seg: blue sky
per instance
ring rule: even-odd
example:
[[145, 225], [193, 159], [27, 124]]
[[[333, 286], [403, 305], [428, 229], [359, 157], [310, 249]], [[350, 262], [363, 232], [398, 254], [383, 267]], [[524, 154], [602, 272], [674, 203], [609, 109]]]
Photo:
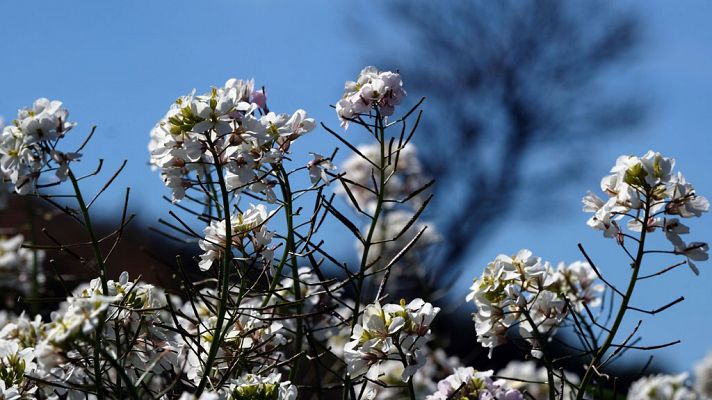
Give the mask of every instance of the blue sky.
[[[79, 126], [72, 133], [76, 142], [95, 123], [99, 128], [80, 168], [89, 170], [95, 158], [107, 158], [107, 168], [117, 168], [123, 158], [129, 160], [125, 173], [117, 182], [117, 187], [132, 186], [133, 208], [148, 221], [167, 214], [168, 204], [159, 200], [166, 192], [160, 179], [147, 168], [148, 132], [174, 99], [195, 87], [201, 92], [230, 78], [254, 78], [259, 85], [267, 85], [272, 110], [290, 112], [303, 107], [316, 119], [337, 126], [335, 115], [329, 105], [341, 95], [343, 80], [350, 79], [365, 65], [378, 60], [368, 60], [368, 39], [380, 41], [378, 48], [391, 41], [390, 50], [397, 55], [399, 38], [387, 37], [385, 32], [360, 36], [349, 31], [346, 17], [381, 13], [376, 1], [362, 2], [360, 7], [326, 0], [303, 2], [171, 1], [71, 2], [1, 2], [0, 38], [3, 72], [0, 76], [0, 115], [11, 120], [17, 108], [28, 105], [39, 96], [62, 100]], [[712, 181], [709, 176], [712, 147], [712, 27], [709, 23], [712, 3], [701, 1], [678, 3], [642, 0], [625, 2], [641, 14], [646, 41], [631, 72], [610, 78], [612, 83], [623, 88], [640, 87], [650, 96], [652, 107], [648, 122], [631, 135], [596, 144], [599, 151], [580, 157], [596, 157], [590, 180], [572, 183], [564, 193], [554, 217], [537, 217], [552, 210], [529, 210], [524, 203], [516, 213], [504, 219], [490, 241], [470, 258], [472, 269], [465, 276], [477, 276], [484, 265], [498, 253], [512, 253], [525, 246], [552, 262], [581, 259], [575, 244], [582, 241], [607, 275], [621, 282], [627, 271], [623, 255], [616, 252], [616, 246], [585, 226], [587, 216], [580, 212], [580, 197], [589, 189], [594, 189], [620, 153], [642, 154], [652, 148], [678, 159], [678, 167], [701, 193], [712, 198]], [[712, 263], [702, 263], [700, 278], [682, 268], [653, 283], [642, 286], [638, 306], [656, 307], [683, 294], [688, 300], [666, 313], [645, 320], [641, 330], [648, 345], [682, 338], [681, 345], [658, 352], [671, 370], [686, 370], [711, 347], [712, 305], [708, 288], [712, 287]], [[294, 152], [314, 151], [328, 153], [337, 143], [322, 130], [311, 133]], [[711, 216], [692, 222], [691, 239], [712, 241]], [[105, 212], [118, 214], [119, 189], [100, 204]], [[456, 289], [466, 294], [468, 278]], [[407, 84], [408, 64], [400, 67]]]

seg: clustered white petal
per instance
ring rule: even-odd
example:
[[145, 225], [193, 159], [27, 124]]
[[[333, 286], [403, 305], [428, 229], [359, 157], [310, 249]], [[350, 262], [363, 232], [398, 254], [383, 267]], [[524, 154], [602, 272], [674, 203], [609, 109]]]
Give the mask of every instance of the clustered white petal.
[[[163, 379], [163, 371], [171, 371], [176, 363], [178, 350], [182, 345], [176, 337], [170, 316], [162, 310], [166, 304], [163, 291], [153, 286], [139, 282], [129, 282], [127, 273], [123, 273], [118, 281], [108, 280], [108, 293], [104, 295], [98, 278], [75, 290], [52, 316], [51, 322], [43, 322], [40, 316], [30, 321], [23, 315], [6, 323], [0, 333], [0, 343], [5, 343], [23, 356], [26, 377], [21, 375], [18, 379], [25, 393], [42, 393], [42, 397], [58, 398], [57, 397], [81, 398], [85, 396], [83, 386], [93, 373], [94, 364], [83, 353], [97, 333], [101, 336], [103, 349], [114, 357], [125, 351], [126, 344], [132, 342], [132, 351], [126, 353], [122, 359], [123, 366], [137, 375], [130, 375], [138, 382], [142, 375], [148, 387], [158, 393], [168, 382]], [[63, 382], [59, 386], [42, 382]], [[109, 373], [115, 376], [117, 371], [113, 368]]]
[[352, 341], [347, 343], [344, 348], [344, 357], [347, 364], [349, 374], [354, 377], [365, 374], [373, 367], [378, 368], [383, 361], [394, 360], [407, 364], [402, 372], [401, 379], [405, 382], [415, 374], [416, 370], [424, 365], [425, 361], [423, 348], [429, 339], [430, 324], [440, 309], [420, 299], [416, 299], [407, 304], [403, 301], [399, 304], [387, 304], [382, 306], [377, 302], [369, 305], [365, 308], [360, 320], [353, 330]]
[[228, 387], [226, 400], [257, 399], [294, 400], [297, 398], [297, 388], [288, 381], [280, 381], [281, 375], [277, 373], [273, 373], [265, 377], [252, 374], [246, 374], [231, 382]]
[[455, 369], [454, 373], [437, 383], [438, 390], [424, 399], [429, 400], [464, 400], [475, 399], [508, 400], [523, 400], [524, 398], [521, 392], [508, 386], [506, 382], [500, 379], [496, 380], [492, 379], [493, 371], [477, 371], [471, 367], [460, 367]]
[[67, 120], [68, 112], [62, 105], [60, 101], [41, 98], [35, 101], [31, 107], [20, 109], [16, 119], [9, 125], [3, 127], [0, 136], [0, 178], [13, 184], [16, 192], [20, 194], [36, 193], [38, 180], [42, 172], [54, 170], [56, 181], [64, 181], [67, 177], [68, 164], [72, 161], [79, 159], [80, 154], [71, 152], [60, 152], [56, 146], [57, 142], [65, 136], [76, 124]]
[[695, 391], [688, 383], [688, 373], [682, 373], [675, 375], [660, 374], [644, 377], [634, 382], [629, 389], [627, 397], [628, 400], [705, 400], [708, 398]]
[[532, 345], [531, 353], [534, 357], [541, 358], [541, 345], [536, 336], [552, 334], [568, 315], [567, 299], [573, 307], [579, 309], [586, 305], [596, 306], [600, 300], [599, 295], [603, 290], [602, 286], [593, 283], [596, 277], [589, 263], [577, 262], [569, 265], [561, 264], [555, 271], [548, 262], [543, 261], [529, 250], [523, 249], [513, 256], [500, 255], [486, 267], [482, 276], [474, 281], [466, 300], [474, 302], [477, 310], [473, 315], [478, 342], [490, 349], [490, 358], [494, 348], [507, 341], [506, 334], [510, 327], [518, 325], [520, 335]]
[[[231, 216], [230, 220], [231, 230], [231, 245], [241, 250], [247, 255], [247, 245], [252, 244], [252, 260], [262, 260], [264, 265], [272, 265], [273, 249], [269, 246], [275, 232], [267, 230], [266, 224], [271, 215], [262, 204], [252, 206], [245, 212]], [[204, 239], [199, 242], [199, 246], [204, 252], [200, 257], [199, 268], [205, 272], [210, 269], [214, 262], [222, 258], [226, 248], [226, 220], [214, 221], [204, 229]]]
[[311, 182], [315, 186], [319, 181], [323, 181], [325, 184], [329, 184], [330, 180], [327, 171], [333, 171], [337, 169], [335, 165], [334, 166], [330, 159], [325, 157], [317, 153], [310, 153], [313, 155], [313, 159], [307, 165]]
[[343, 98], [336, 103], [336, 111], [341, 121], [342, 126], [348, 127], [349, 120], [356, 117], [360, 114], [367, 114], [374, 109], [383, 116], [391, 116], [394, 112], [395, 106], [399, 104], [406, 93], [402, 86], [400, 74], [389, 71], [378, 71], [374, 66], [368, 66], [361, 71], [356, 81], [346, 81]]
[[267, 201], [274, 202], [276, 198], [273, 189], [276, 183], [270, 176], [274, 164], [280, 163], [293, 141], [315, 128], [315, 121], [308, 117], [304, 110], [298, 110], [291, 115], [270, 113], [266, 108], [264, 92], [254, 91], [254, 82], [230, 79], [220, 88], [213, 88], [211, 92], [201, 95], [190, 94], [179, 98], [151, 131], [151, 140], [148, 147], [151, 154], [151, 164], [158, 169], [164, 182], [172, 191], [173, 201], [179, 201], [184, 197], [186, 189], [211, 179], [209, 166], [214, 165], [224, 169], [225, 179], [228, 190], [236, 192], [249, 191], [264, 195]]
[[[680, 172], [673, 173], [675, 161], [651, 150], [641, 157], [624, 155], [619, 157], [610, 174], [601, 180], [601, 189], [609, 197], [605, 201], [589, 191], [583, 199], [583, 211], [593, 213], [587, 223], [592, 228], [603, 231], [604, 237], [615, 238], [622, 244], [625, 238], [621, 222], [625, 217], [630, 218], [626, 225], [630, 231], [640, 232], [645, 225], [648, 232], [663, 231], [672, 244], [674, 253], [687, 257], [687, 263], [695, 274], [699, 273], [694, 261], [708, 260], [708, 244], [700, 242], [685, 242], [679, 235], [689, 233], [689, 228], [680, 222], [679, 218], [698, 217], [709, 210], [709, 202], [705, 197], [697, 195], [693, 186], [689, 184]], [[646, 214], [649, 220], [643, 222]]]

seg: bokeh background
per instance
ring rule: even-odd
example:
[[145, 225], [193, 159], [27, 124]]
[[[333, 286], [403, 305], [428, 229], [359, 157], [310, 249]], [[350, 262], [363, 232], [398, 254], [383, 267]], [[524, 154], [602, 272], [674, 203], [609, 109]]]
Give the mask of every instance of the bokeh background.
[[[316, 120], [338, 128], [336, 114], [330, 106], [342, 95], [343, 81], [354, 78], [365, 64], [401, 70], [410, 104], [426, 96], [424, 124], [416, 135], [423, 163], [436, 180], [435, 199], [427, 214], [446, 239], [430, 262], [449, 295], [444, 298], [474, 346], [474, 327], [469, 321], [470, 306], [462, 303], [472, 280], [497, 253], [514, 253], [525, 246], [552, 263], [582, 259], [576, 244], [582, 242], [605, 275], [620, 283], [628, 274], [625, 256], [613, 243], [587, 227], [580, 200], [588, 189], [597, 191], [599, 182], [620, 154], [642, 154], [651, 148], [677, 159], [677, 166], [701, 195], [712, 196], [710, 165], [712, 122], [712, 3], [704, 0], [671, 3], [666, 1], [572, 2], [557, 0], [522, 2], [457, 1], [442, 3], [403, 1], [326, 2], [226, 1], [202, 2], [175, 1], [71, 2], [1, 2], [0, 51], [0, 113], [7, 121], [38, 97], [61, 99], [79, 125], [68, 140], [78, 143], [93, 124], [99, 126], [79, 168], [89, 172], [98, 158], [106, 159], [106, 169], [116, 169], [124, 159], [129, 161], [113, 190], [94, 209], [109, 222], [120, 216], [123, 187], [131, 186], [131, 211], [139, 215], [127, 240], [141, 243], [148, 252], [174, 251], [147, 231], [160, 218], [166, 218], [171, 205], [160, 198], [168, 193], [158, 176], [148, 167], [148, 133], [175, 99], [195, 88], [202, 93], [232, 77], [253, 79], [267, 88], [271, 110], [290, 112], [303, 107]], [[635, 307], [656, 308], [684, 294], [686, 301], [657, 316], [631, 315], [627, 329], [642, 318], [642, 345], [652, 345], [680, 339], [682, 343], [656, 352], [656, 366], [672, 372], [689, 370], [712, 346], [712, 264], [700, 263], [701, 275], [697, 278], [685, 267], [641, 285]], [[320, 128], [299, 142], [295, 155], [312, 151], [329, 155], [338, 142]], [[712, 224], [705, 218], [691, 222], [693, 240], [712, 241]], [[0, 213], [3, 228], [21, 223], [21, 209]], [[343, 257], [354, 257], [350, 238], [331, 245]], [[624, 360], [632, 365], [646, 361], [648, 353], [629, 353]], [[348, 131], [349, 138], [358, 143], [367, 139], [362, 133]], [[172, 271], [154, 271], [156, 281], [171, 275]], [[93, 180], [86, 187], [97, 190], [105, 181]], [[117, 265], [140, 262], [129, 257]]]

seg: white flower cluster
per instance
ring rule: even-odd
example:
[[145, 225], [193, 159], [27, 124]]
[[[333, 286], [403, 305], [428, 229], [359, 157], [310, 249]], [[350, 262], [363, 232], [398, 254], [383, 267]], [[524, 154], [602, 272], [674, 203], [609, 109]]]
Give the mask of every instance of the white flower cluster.
[[[157, 393], [168, 383], [161, 378], [164, 371], [172, 371], [176, 362], [178, 349], [181, 345], [176, 339], [171, 324], [170, 316], [161, 311], [165, 304], [165, 298], [160, 290], [151, 285], [128, 281], [128, 274], [123, 273], [118, 281], [107, 281], [109, 292], [104, 296], [98, 278], [76, 290], [52, 315], [52, 322], [44, 323], [38, 315], [33, 321], [22, 316], [7, 323], [0, 332], [0, 343], [12, 342], [12, 348], [18, 347], [26, 366], [24, 374], [41, 379], [37, 381], [22, 375], [15, 383], [26, 392], [39, 390], [43, 397], [85, 398], [85, 383], [93, 378], [94, 368], [93, 361], [86, 357], [88, 344], [94, 343], [92, 337], [98, 333], [102, 340], [102, 349], [115, 358], [121, 358], [122, 367], [131, 372], [130, 376], [137, 384], [142, 381], [148, 387]], [[118, 371], [114, 367], [108, 372], [112, 376], [117, 376]]]
[[[152, 394], [162, 392], [178, 377], [197, 384], [203, 376], [207, 351], [213, 341], [217, 318], [214, 311], [217, 303], [214, 293], [206, 290], [199, 296], [208, 302], [187, 302], [174, 317], [167, 310], [166, 298], [161, 290], [151, 285], [129, 281], [127, 273], [123, 273], [118, 281], [108, 280], [108, 293], [104, 295], [98, 278], [75, 290], [53, 315], [51, 323], [43, 323], [39, 315], [33, 322], [23, 317], [5, 322], [0, 334], [0, 371], [0, 382], [5, 382], [4, 394], [18, 393], [26, 398], [34, 392], [50, 397], [86, 398], [86, 383], [94, 380], [94, 360], [85, 356], [92, 353], [89, 346], [95, 334], [100, 334], [104, 357], [113, 357], [136, 386]], [[211, 376], [225, 379], [225, 384], [215, 393], [205, 393], [200, 399], [239, 399], [246, 398], [295, 400], [297, 388], [288, 382], [280, 382], [280, 374], [273, 372], [265, 375], [265, 367], [285, 359], [279, 349], [288, 342], [283, 325], [268, 309], [262, 307], [263, 297], [244, 298], [238, 308], [230, 310], [225, 318], [223, 343], [218, 353], [218, 361], [210, 372]], [[115, 381], [120, 372], [111, 365], [107, 374]], [[232, 300], [238, 305], [239, 297], [235, 296]], [[175, 316], [179, 326], [173, 324]], [[241, 368], [235, 370], [236, 362]]]
[[277, 373], [272, 373], [267, 376], [263, 376], [252, 374], [245, 374], [236, 379], [229, 380], [224, 387], [216, 392], [210, 391], [205, 391], [199, 398], [188, 392], [183, 393], [179, 400], [244, 400], [248, 399], [253, 400], [296, 400], [298, 392], [296, 387], [288, 381], [280, 382], [281, 375]]
[[16, 235], [8, 238], [0, 236], [0, 288], [8, 289], [19, 292], [24, 295], [29, 295], [32, 293], [33, 279], [33, 269], [36, 261], [37, 269], [36, 274], [37, 284], [42, 285], [45, 281], [45, 277], [42, 266], [45, 256], [44, 250], [32, 250], [22, 247], [24, 240], [23, 235]]
[[5, 399], [29, 399], [36, 393], [37, 387], [33, 385], [25, 379], [25, 374], [31, 374], [36, 370], [37, 366], [34, 361], [35, 357], [32, 348], [22, 348], [18, 342], [13, 340], [0, 339], [0, 398]]
[[32, 107], [20, 109], [17, 117], [12, 124], [3, 127], [0, 136], [0, 177], [9, 180], [15, 187], [15, 191], [20, 194], [35, 193], [41, 172], [54, 169], [56, 178], [60, 181], [66, 180], [69, 162], [79, 158], [81, 154], [60, 152], [56, 147], [57, 141], [64, 137], [76, 124], [67, 120], [68, 112], [59, 101], [40, 98], [33, 103]]
[[473, 315], [478, 342], [490, 349], [490, 358], [495, 347], [506, 342], [506, 333], [510, 327], [517, 325], [521, 336], [532, 345], [532, 355], [537, 358], [541, 357], [541, 344], [537, 339], [537, 335], [547, 335], [553, 333], [566, 317], [568, 312], [567, 300], [573, 309], [580, 309], [585, 305], [596, 306], [600, 301], [599, 297], [604, 288], [600, 285], [594, 284], [596, 276], [589, 264], [582, 262], [576, 262], [568, 266], [562, 263], [556, 270], [548, 263], [533, 255], [530, 250], [522, 249], [515, 256], [500, 255], [487, 265], [481, 277], [475, 280], [466, 299], [475, 303], [477, 312]]
[[675, 375], [659, 374], [642, 378], [634, 382], [630, 388], [627, 397], [628, 400], [707, 400], [707, 397], [695, 391], [692, 387], [687, 384], [688, 376], [687, 372]]
[[[611, 170], [611, 174], [601, 180], [601, 189], [608, 197], [607, 202], [590, 192], [583, 199], [583, 211], [594, 213], [587, 223], [592, 228], [603, 231], [605, 237], [615, 238], [622, 244], [625, 237], [619, 222], [626, 216], [630, 218], [627, 224], [628, 230], [640, 232], [644, 225], [648, 231], [662, 230], [673, 245], [676, 253], [687, 257], [687, 263], [695, 274], [699, 273], [693, 261], [702, 261], [708, 259], [708, 244], [700, 242], [685, 243], [679, 235], [689, 233], [689, 228], [672, 216], [683, 218], [698, 217], [709, 210], [709, 201], [704, 197], [697, 195], [693, 186], [689, 184], [680, 172], [672, 173], [676, 161], [651, 150], [641, 157], [633, 156], [620, 156]], [[649, 220], [643, 222], [646, 214]]]
[[[178, 99], [151, 131], [151, 140], [148, 147], [151, 154], [151, 164], [160, 169], [162, 179], [172, 191], [173, 200], [178, 201], [184, 197], [186, 189], [210, 180], [210, 164], [224, 168], [227, 189], [238, 193], [247, 190], [264, 195], [268, 201], [273, 202], [276, 198], [272, 188], [276, 183], [268, 178], [272, 169], [269, 164], [280, 163], [292, 142], [315, 128], [315, 122], [301, 109], [290, 115], [266, 111], [264, 92], [254, 91], [254, 82], [231, 79], [221, 88], [213, 88], [211, 92], [201, 95], [192, 94]], [[191, 173], [195, 173], [198, 180], [191, 178]]]
[[296, 400], [297, 396], [297, 388], [288, 381], [280, 382], [281, 375], [277, 373], [273, 373], [265, 377], [252, 374], [247, 374], [240, 377], [229, 384], [227, 391], [227, 400], [255, 399], [256, 400]]
[[341, 121], [342, 126], [348, 127], [348, 121], [360, 114], [367, 114], [374, 108], [383, 116], [389, 116], [393, 114], [395, 106], [399, 104], [406, 93], [402, 86], [400, 74], [389, 71], [378, 71], [374, 66], [368, 66], [361, 71], [356, 81], [346, 81], [344, 96], [336, 105], [336, 111]]
[[[509, 387], [520, 391], [537, 400], [546, 400], [550, 398], [547, 371], [545, 367], [538, 367], [534, 361], [511, 361], [495, 375], [506, 382]], [[577, 393], [573, 388], [580, 380], [577, 375], [566, 370], [564, 374], [566, 382], [563, 386], [558, 371], [554, 376], [555, 390], [559, 390], [563, 387], [563, 393], [558, 393], [556, 399], [574, 400]]]
[[[251, 242], [253, 252], [251, 260], [263, 259], [265, 265], [271, 265], [273, 254], [273, 249], [269, 247], [274, 233], [266, 229], [266, 223], [272, 214], [268, 213], [264, 205], [260, 204], [256, 206], [252, 204], [246, 212], [231, 216], [230, 220], [231, 228], [231, 245], [246, 255], [248, 251], [247, 247]], [[204, 239], [199, 242], [199, 246], [204, 252], [200, 257], [199, 267], [203, 271], [209, 270], [213, 264], [223, 256], [226, 248], [226, 220], [212, 221], [210, 225], [204, 228]]]
[[425, 400], [465, 400], [474, 399], [501, 400], [523, 400], [524, 398], [521, 392], [515, 389], [508, 387], [506, 382], [502, 380], [492, 380], [493, 370], [480, 372], [471, 367], [460, 367], [455, 369], [454, 373], [436, 384], [438, 388], [436, 392], [426, 397]]
[[346, 344], [344, 348], [344, 356], [350, 376], [356, 377], [368, 372], [373, 367], [378, 368], [383, 361], [390, 360], [399, 360], [405, 365], [401, 378], [405, 382], [414, 375], [418, 368], [422, 367], [426, 360], [423, 348], [429, 339], [430, 325], [440, 309], [420, 299], [416, 299], [407, 304], [402, 300], [400, 304], [388, 304], [381, 306], [378, 302], [369, 305], [365, 308], [359, 324], [353, 330], [352, 341]]
[[312, 153], [313, 159], [307, 163], [307, 168], [309, 172], [310, 179], [312, 184], [315, 185], [320, 181], [324, 182], [325, 184], [329, 184], [330, 180], [327, 171], [333, 171], [337, 169], [336, 167], [329, 158], [326, 158], [320, 154], [316, 153]]

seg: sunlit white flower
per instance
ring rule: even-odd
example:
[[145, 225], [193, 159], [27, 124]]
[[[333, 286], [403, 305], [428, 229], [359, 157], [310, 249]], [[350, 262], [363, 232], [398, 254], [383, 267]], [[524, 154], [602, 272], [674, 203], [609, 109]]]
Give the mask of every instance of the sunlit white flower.
[[706, 398], [695, 391], [692, 387], [688, 386], [687, 381], [688, 376], [686, 372], [676, 375], [670, 375], [660, 374], [641, 378], [633, 383], [628, 391], [627, 400], [703, 400]]
[[336, 105], [337, 114], [342, 122], [342, 126], [347, 127], [349, 120], [358, 114], [368, 114], [374, 107], [383, 116], [393, 115], [395, 106], [399, 104], [406, 93], [402, 86], [400, 74], [389, 71], [380, 72], [373, 66], [363, 68], [356, 81], [346, 81], [343, 98]]
[[354, 328], [351, 342], [347, 343], [344, 348], [344, 355], [350, 375], [355, 377], [368, 372], [369, 368], [386, 360], [400, 360], [404, 367], [401, 378], [405, 382], [425, 363], [425, 359], [422, 348], [428, 340], [429, 326], [433, 319], [440, 309], [420, 299], [416, 299], [407, 304], [403, 301], [399, 304], [387, 304], [382, 307], [379, 303], [371, 304], [365, 308], [359, 324]]
[[13, 120], [13, 125], [5, 126], [0, 134], [0, 178], [6, 179], [14, 184], [16, 192], [23, 195], [36, 192], [38, 179], [43, 171], [54, 170], [58, 179], [62, 182], [66, 177], [69, 162], [79, 158], [81, 154], [71, 153], [63, 153], [57, 150], [57, 144], [76, 123], [67, 121], [68, 111], [62, 107], [62, 103], [43, 98], [35, 101], [32, 107], [19, 110], [17, 119]]
[[204, 187], [199, 183], [210, 178], [210, 172], [215, 168], [222, 168], [227, 190], [238, 194], [244, 191], [250, 191], [264, 195], [268, 202], [277, 201], [273, 189], [275, 183], [268, 178], [275, 165], [280, 163], [287, 153], [292, 142], [315, 128], [315, 121], [300, 109], [291, 115], [267, 112], [263, 93], [253, 91], [255, 82], [231, 79], [222, 87], [215, 87], [208, 93], [199, 96], [194, 93], [179, 98], [150, 132], [151, 138], [148, 147], [151, 157], [151, 165], [160, 171], [162, 180], [172, 190], [174, 203], [185, 197], [185, 189]]
[[[263, 257], [269, 263], [272, 258], [272, 251], [269, 247], [274, 233], [266, 229], [266, 223], [270, 216], [262, 204], [256, 206], [252, 204], [245, 213], [234, 215], [230, 218], [231, 230], [231, 244], [241, 249], [246, 246], [245, 239], [252, 243], [255, 254]], [[204, 229], [205, 238], [198, 243], [203, 252], [199, 265], [202, 271], [208, 270], [214, 262], [222, 257], [226, 247], [226, 220], [212, 221], [210, 225]]]
[[[702, 261], [707, 259], [707, 245], [701, 242], [685, 243], [678, 235], [689, 233], [689, 228], [677, 219], [668, 216], [678, 216], [682, 218], [698, 217], [709, 210], [709, 201], [704, 197], [697, 195], [692, 185], [688, 183], [680, 172], [672, 172], [676, 161], [651, 150], [641, 157], [631, 156], [620, 156], [611, 170], [611, 174], [601, 180], [601, 189], [609, 198], [605, 202], [590, 191], [583, 199], [584, 211], [594, 213], [587, 223], [592, 228], [603, 231], [604, 237], [615, 238], [622, 246], [626, 235], [622, 230], [623, 225], [633, 232], [641, 232], [645, 226], [647, 233], [662, 230], [673, 245], [675, 254], [686, 256], [688, 264], [695, 274], [699, 273], [694, 261]], [[623, 218], [628, 218], [628, 222], [622, 225]]]
[[330, 181], [327, 171], [332, 171], [337, 169], [333, 164], [329, 158], [325, 158], [321, 155], [316, 153], [310, 153], [313, 155], [313, 159], [307, 165], [311, 182], [314, 185], [321, 181], [322, 181], [327, 185]]
[[599, 304], [603, 287], [595, 283], [596, 275], [588, 263], [576, 262], [568, 266], [562, 263], [556, 270], [527, 249], [523, 249], [513, 256], [499, 255], [488, 265], [480, 278], [474, 281], [465, 300], [474, 302], [476, 311], [473, 315], [478, 342], [489, 349], [490, 358], [494, 348], [507, 341], [506, 335], [510, 327], [517, 325], [522, 338], [530, 342], [532, 355], [538, 358], [542, 356], [538, 336], [552, 335], [567, 316], [569, 310], [566, 304], [567, 298], [576, 309], [581, 309], [584, 305], [595, 306]]
[[288, 381], [280, 382], [281, 375], [277, 373], [273, 373], [267, 376], [262, 376], [251, 374], [246, 374], [230, 382], [227, 388], [227, 400], [258, 399], [291, 400], [296, 400], [297, 396], [297, 388]]
[[518, 390], [507, 387], [506, 383], [501, 380], [494, 381], [491, 377], [493, 373], [491, 370], [482, 372], [474, 370], [472, 367], [461, 367], [455, 369], [454, 373], [437, 383], [438, 390], [424, 399], [429, 400], [464, 400], [475, 399], [520, 400], [524, 399], [523, 395]]

